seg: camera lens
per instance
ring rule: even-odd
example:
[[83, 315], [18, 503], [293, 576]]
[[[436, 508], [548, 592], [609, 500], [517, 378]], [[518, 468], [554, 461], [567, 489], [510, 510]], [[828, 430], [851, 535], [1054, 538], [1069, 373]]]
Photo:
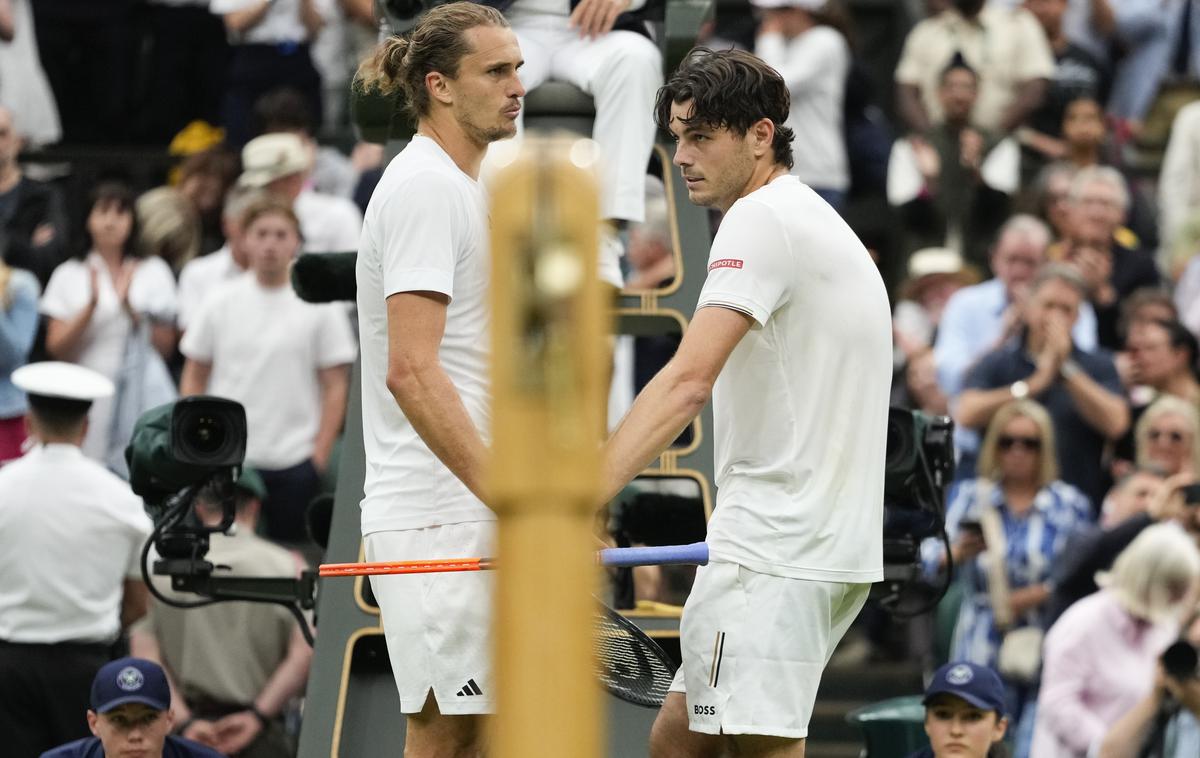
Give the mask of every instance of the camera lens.
[[178, 401], [175, 406], [172, 422], [172, 455], [177, 462], [203, 466], [223, 466], [240, 464], [245, 454], [246, 434], [246, 422], [243, 408], [235, 402], [223, 399], [194, 397]]
[[227, 434], [225, 426], [218, 420], [210, 416], [201, 416], [195, 419], [193, 427], [186, 432], [189, 441], [196, 452], [205, 455], [211, 455], [217, 453], [224, 446]]

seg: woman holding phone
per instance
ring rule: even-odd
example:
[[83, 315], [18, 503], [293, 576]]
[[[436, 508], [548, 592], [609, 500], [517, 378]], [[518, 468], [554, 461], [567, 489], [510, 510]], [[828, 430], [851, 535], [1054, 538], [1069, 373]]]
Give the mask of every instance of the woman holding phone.
[[[947, 530], [952, 546], [951, 553], [965, 591], [952, 644], [951, 659], [996, 668], [1004, 635], [1023, 628], [1045, 629], [1046, 606], [1051, 593], [1050, 571], [1070, 536], [1092, 521], [1090, 501], [1080, 490], [1058, 479], [1053, 426], [1047, 411], [1033, 400], [1018, 400], [1001, 407], [988, 426], [979, 456], [979, 478], [959, 483], [948, 498]], [[1005, 681], [1018, 758], [1030, 741], [1037, 688], [1036, 677], [1020, 680], [1009, 674]], [[997, 609], [997, 579], [1004, 581], [1004, 606]], [[997, 610], [1007, 623], [997, 623]], [[1003, 552], [997, 561], [991, 551]]]

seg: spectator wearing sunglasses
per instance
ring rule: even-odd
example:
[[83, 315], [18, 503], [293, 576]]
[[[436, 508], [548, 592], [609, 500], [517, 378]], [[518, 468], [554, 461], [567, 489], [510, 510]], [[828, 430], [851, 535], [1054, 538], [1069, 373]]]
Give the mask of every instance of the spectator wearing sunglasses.
[[1183, 474], [1194, 476], [1200, 474], [1200, 447], [1197, 443], [1197, 438], [1200, 433], [1200, 417], [1194, 404], [1173, 395], [1164, 395], [1147, 408], [1138, 421], [1135, 432], [1137, 461], [1140, 466], [1154, 466], [1168, 476]]
[[[1059, 480], [1052, 420], [1045, 408], [1030, 399], [1007, 402], [994, 415], [986, 430], [978, 465], [979, 479], [961, 481], [951, 492], [947, 512], [947, 530], [957, 574], [965, 589], [952, 644], [951, 659], [995, 668], [1003, 633], [996, 621], [989, 571], [989, 550], [1003, 541], [1003, 569], [1009, 587], [1008, 606], [1012, 629], [1034, 626], [1045, 629], [1046, 604], [1052, 590], [1049, 582], [1051, 570], [1070, 537], [1090, 524], [1091, 508], [1088, 498], [1078, 489]], [[1032, 733], [1031, 708], [1036, 699], [1036, 683], [1007, 682], [1008, 712], [1013, 719], [1018, 743]], [[933, 543], [927, 543], [926, 560], [944, 559]]]

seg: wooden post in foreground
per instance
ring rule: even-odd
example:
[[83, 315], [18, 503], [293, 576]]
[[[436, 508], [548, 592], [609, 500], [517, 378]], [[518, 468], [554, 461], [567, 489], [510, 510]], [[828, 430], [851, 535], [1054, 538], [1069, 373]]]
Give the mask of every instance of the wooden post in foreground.
[[597, 577], [591, 528], [599, 479], [599, 440], [604, 404], [603, 309], [597, 275], [598, 203], [592, 142], [570, 137], [526, 138], [519, 153], [500, 171], [491, 187], [493, 376], [492, 450], [489, 494], [499, 518], [498, 570], [494, 618], [495, 679], [499, 689], [490, 753], [498, 758], [598, 758], [601, 754], [601, 691], [592, 672], [594, 593]]

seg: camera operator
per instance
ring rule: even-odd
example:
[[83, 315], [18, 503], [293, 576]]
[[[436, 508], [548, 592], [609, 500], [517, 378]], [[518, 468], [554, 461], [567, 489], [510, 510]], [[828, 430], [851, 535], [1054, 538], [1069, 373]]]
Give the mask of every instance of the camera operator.
[[[148, 615], [131, 630], [130, 644], [133, 655], [163, 664], [171, 679], [177, 733], [235, 758], [288, 758], [293, 752], [281, 720], [290, 700], [304, 691], [313, 652], [290, 613], [280, 605], [246, 602], [225, 602], [184, 610], [153, 601]], [[207, 559], [239, 576], [285, 577], [294, 575], [301, 566], [291, 552], [256, 535], [255, 531], [267, 487], [254, 469], [244, 468], [234, 487], [236, 521], [229, 534], [211, 534]], [[208, 487], [197, 496], [194, 508], [203, 525], [212, 527], [222, 523], [222, 507], [217, 495]], [[169, 591], [169, 580], [157, 578], [154, 585], [171, 598], [189, 601], [197, 598]]]
[[[1191, 675], [1171, 676], [1160, 661], [1155, 677], [1155, 684], [1152, 692], [1112, 726], [1100, 747], [1098, 758], [1192, 758], [1200, 754], [1200, 678], [1195, 671]], [[1192, 624], [1185, 641], [1194, 649], [1200, 643], [1200, 620]]]

